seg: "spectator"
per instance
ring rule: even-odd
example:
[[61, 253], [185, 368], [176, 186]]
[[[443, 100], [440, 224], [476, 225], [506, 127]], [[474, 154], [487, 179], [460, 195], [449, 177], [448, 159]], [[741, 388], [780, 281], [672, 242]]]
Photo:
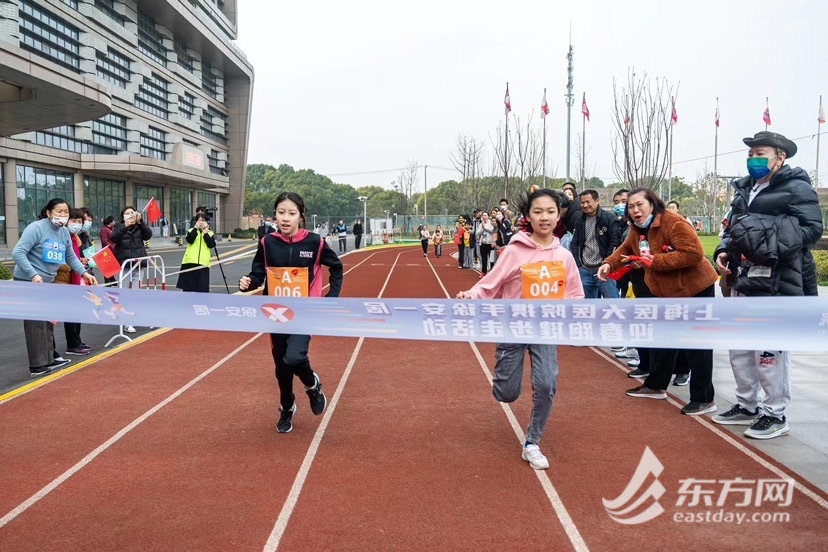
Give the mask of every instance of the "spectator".
[[[85, 356], [89, 354], [92, 348], [83, 342], [81, 336], [81, 324], [73, 322], [64, 322], [64, 327], [66, 342], [66, 355]], [[84, 222], [84, 212], [80, 209], [70, 209], [70, 213], [67, 228], [69, 232], [71, 246], [75, 254], [84, 266], [88, 268], [88, 260], [80, 255], [82, 244], [80, 236]], [[72, 271], [69, 265], [65, 264], [59, 268], [54, 283], [80, 285], [81, 277]]]
[[578, 219], [574, 223], [573, 235], [570, 248], [578, 266], [586, 298], [618, 298], [618, 291], [616, 283], [612, 281], [599, 280], [597, 276], [598, 269], [606, 258], [621, 244], [621, 230], [614, 215], [601, 209], [596, 190], [585, 190], [579, 196], [581, 208]]
[[[120, 220], [113, 230], [110, 239], [115, 246], [115, 257], [123, 267], [128, 260], [146, 257], [147, 253], [144, 242], [152, 237], [152, 231], [143, 219], [141, 213], [131, 206], [127, 206], [121, 211]], [[137, 265], [133, 265], [129, 273], [131, 280], [130, 287], [140, 287], [142, 271], [146, 265], [145, 261]], [[125, 327], [126, 333], [135, 333], [135, 329], [131, 324]], [[201, 215], [196, 215], [195, 220], [204, 215], [202, 210]]]
[[[114, 216], [108, 215], [103, 219], [101, 228], [99, 232], [99, 238], [101, 242], [101, 249], [108, 247], [114, 250], [116, 245], [111, 242], [111, 236], [114, 226]], [[105, 283], [113, 283], [116, 281], [114, 275], [113, 277], [105, 278]]]
[[179, 275], [176, 287], [186, 292], [197, 292], [208, 293], [210, 284], [211, 251], [216, 245], [214, 235], [205, 216], [201, 214], [196, 216], [196, 225], [187, 232], [186, 239], [188, 245], [183, 258], [181, 268], [182, 273]]
[[[717, 266], [723, 275], [732, 275], [733, 296], [793, 296], [816, 295], [815, 277], [815, 272], [809, 250], [821, 237], [823, 230], [822, 217], [817, 195], [806, 172], [800, 168], [792, 168], [784, 162], [796, 154], [798, 146], [783, 135], [771, 132], [761, 132], [742, 140], [749, 148], [747, 166], [749, 175], [733, 183], [734, 191], [730, 217], [715, 253]], [[766, 351], [730, 350], [730, 361], [736, 384], [737, 403], [729, 410], [712, 418], [715, 423], [727, 425], [750, 425], [744, 436], [757, 439], [771, 439], [789, 433], [786, 411], [791, 399], [791, 360], [789, 351]], [[777, 247], [770, 249], [769, 243], [778, 243]], [[765, 399], [759, 404], [760, 390]]]
[[[257, 234], [259, 241], [267, 234], [272, 232], [276, 230], [274, 227], [272, 220], [272, 217], [268, 216], [264, 219], [264, 223], [259, 226], [257, 230]], [[195, 228], [194, 224], [191, 228]], [[196, 223], [198, 222], [196, 219]]]
[[362, 223], [358, 218], [353, 225], [352, 232], [354, 236], [355, 245], [355, 249], [359, 249], [361, 244], [361, 240], [364, 232]]

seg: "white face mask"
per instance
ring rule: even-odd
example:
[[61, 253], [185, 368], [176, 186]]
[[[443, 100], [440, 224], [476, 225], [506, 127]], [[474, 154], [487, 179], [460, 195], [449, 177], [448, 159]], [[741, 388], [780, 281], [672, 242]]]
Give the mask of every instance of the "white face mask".
[[51, 221], [55, 226], [59, 228], [64, 226], [68, 223], [69, 217], [67, 216], [60, 217], [58, 216], [52, 216]]
[[92, 225], [92, 222], [87, 222], [84, 222], [82, 226], [82, 230], [83, 232], [87, 232], [91, 229]]
[[81, 231], [82, 227], [82, 224], [74, 223], [70, 223], [72, 224], [68, 224], [68, 229], [71, 234], [77, 234]]

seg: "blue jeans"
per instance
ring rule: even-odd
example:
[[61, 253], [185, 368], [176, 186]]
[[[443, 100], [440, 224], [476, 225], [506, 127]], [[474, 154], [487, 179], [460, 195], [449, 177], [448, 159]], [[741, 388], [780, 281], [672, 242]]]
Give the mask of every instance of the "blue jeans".
[[619, 298], [618, 288], [615, 281], [609, 280], [602, 282], [597, 277], [597, 269], [590, 269], [580, 266], [579, 271], [586, 299], [595, 298]]

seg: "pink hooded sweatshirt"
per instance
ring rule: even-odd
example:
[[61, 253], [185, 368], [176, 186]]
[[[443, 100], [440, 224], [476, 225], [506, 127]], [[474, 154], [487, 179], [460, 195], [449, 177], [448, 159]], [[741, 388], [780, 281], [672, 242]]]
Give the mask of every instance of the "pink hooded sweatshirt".
[[528, 263], [552, 261], [561, 261], [566, 269], [565, 299], [583, 299], [585, 296], [579, 274], [579, 270], [571, 253], [560, 245], [560, 240], [556, 237], [550, 246], [542, 248], [524, 232], [516, 232], [497, 260], [492, 270], [467, 292], [475, 299], [521, 299], [522, 292], [521, 266]]

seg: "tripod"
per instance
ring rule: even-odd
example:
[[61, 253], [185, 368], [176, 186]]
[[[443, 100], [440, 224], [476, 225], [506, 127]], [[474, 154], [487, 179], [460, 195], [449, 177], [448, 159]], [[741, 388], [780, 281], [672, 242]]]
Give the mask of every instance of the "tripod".
[[214, 246], [213, 250], [214, 250], [218, 263], [225, 285], [228, 294], [230, 294], [229, 286], [227, 282], [225, 273], [224, 272], [220, 257], [219, 256], [218, 250], [216, 246]]

